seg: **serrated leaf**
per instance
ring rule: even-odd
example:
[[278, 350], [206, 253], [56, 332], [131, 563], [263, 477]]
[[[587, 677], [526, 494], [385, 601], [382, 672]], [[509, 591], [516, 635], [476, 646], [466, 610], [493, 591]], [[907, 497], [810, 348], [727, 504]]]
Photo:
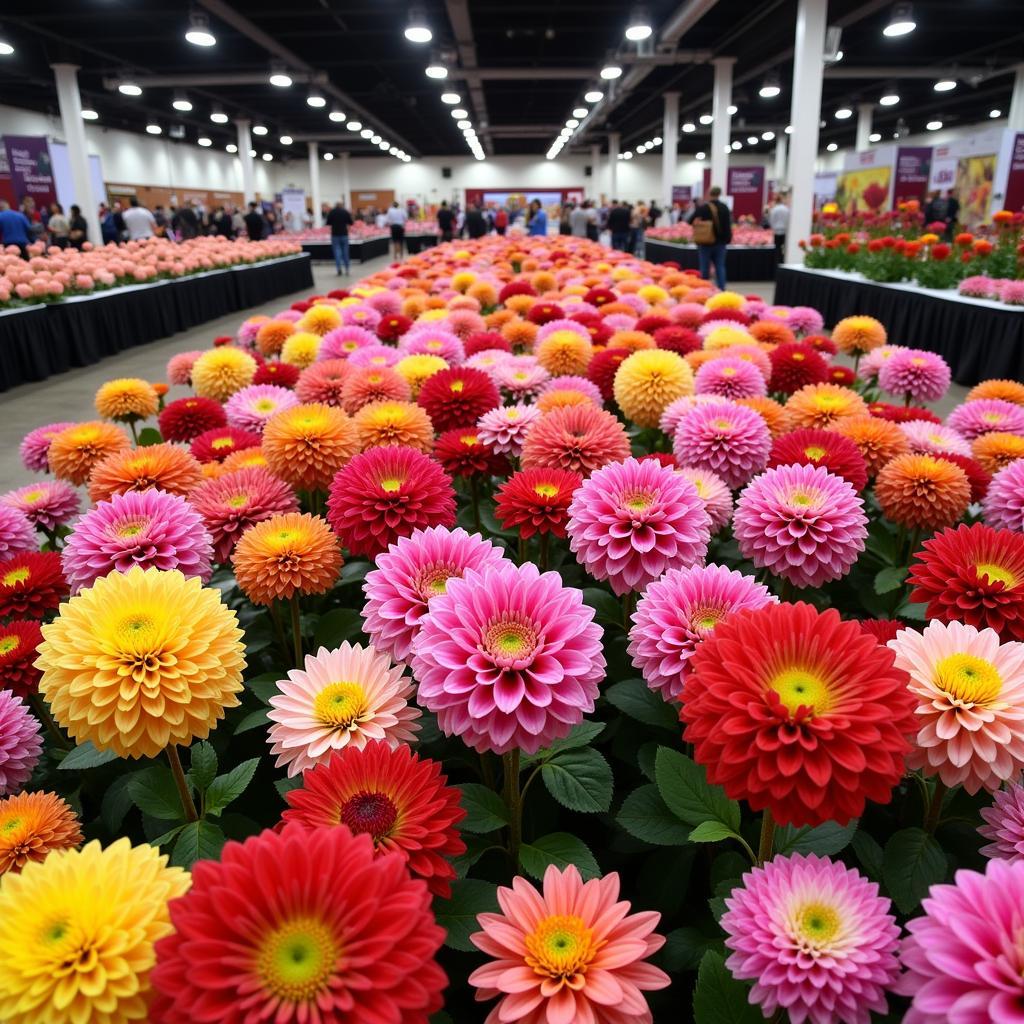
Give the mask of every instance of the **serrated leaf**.
[[890, 592], [902, 586], [907, 575], [907, 567], [886, 567], [879, 571], [874, 578], [874, 589], [877, 594], [882, 594]]
[[592, 587], [583, 589], [583, 602], [595, 610], [595, 618], [598, 622], [615, 625], [622, 629], [623, 623], [623, 609], [620, 601], [603, 589]]
[[63, 758], [58, 766], [59, 770], [81, 770], [96, 767], [110, 762], [119, 758], [114, 750], [100, 751], [95, 748], [91, 741], [87, 740], [74, 748]]
[[284, 799], [286, 794], [301, 787], [303, 779], [301, 774], [296, 776], [282, 779], [275, 780], [274, 786], [280, 796]]
[[741, 820], [739, 804], [727, 797], [722, 789], [709, 783], [703, 768], [681, 752], [664, 747], [658, 750], [656, 760], [656, 779], [659, 792], [669, 809], [686, 823], [696, 826], [710, 820], [721, 822], [735, 833], [739, 832]]
[[214, 747], [206, 740], [193, 745], [191, 749], [189, 775], [193, 784], [201, 792], [205, 792], [216, 777], [218, 768], [218, 759]]
[[189, 869], [199, 860], [217, 859], [226, 839], [223, 832], [217, 824], [204, 820], [188, 823], [183, 827], [176, 840], [170, 860], [172, 865]]
[[600, 869], [592, 853], [583, 841], [567, 833], [558, 832], [545, 835], [530, 844], [523, 844], [520, 848], [520, 863], [525, 872], [538, 879], [542, 878], [547, 867], [552, 864], [563, 870], [571, 864], [576, 866], [584, 880], [600, 876]]
[[259, 763], [260, 758], [254, 758], [243, 762], [226, 774], [215, 779], [207, 791], [204, 805], [205, 815], [217, 815], [243, 793], [251, 781]]
[[475, 952], [476, 948], [470, 941], [469, 936], [480, 929], [477, 919], [477, 914], [498, 911], [497, 885], [483, 880], [466, 878], [453, 881], [451, 898], [446, 900], [439, 897], [435, 898], [433, 906], [437, 922], [447, 930], [445, 945], [464, 952]]
[[613, 793], [613, 778], [611, 768], [607, 761], [596, 749], [584, 748], [563, 752], [544, 764], [541, 772], [546, 788], [557, 801], [568, 809], [586, 813], [595, 813], [610, 809]]
[[363, 623], [360, 613], [352, 608], [336, 608], [321, 617], [315, 628], [313, 649], [317, 650], [321, 647], [331, 650], [338, 648], [344, 641], [352, 641], [361, 632]]
[[182, 829], [186, 827], [185, 825], [178, 825], [172, 829], [150, 840], [150, 845], [157, 847], [162, 847], [170, 844], [173, 839], [180, 833]]
[[459, 830], [476, 833], [487, 833], [508, 825], [507, 809], [501, 797], [488, 787], [477, 783], [469, 783], [459, 786], [462, 792], [461, 805], [468, 815], [459, 823]]
[[780, 826], [775, 832], [775, 851], [776, 855], [799, 853], [813, 853], [823, 856], [833, 856], [839, 853], [849, 845], [857, 829], [857, 821], [853, 820], [847, 826], [841, 826], [834, 822], [826, 822], [814, 828], [807, 827], [797, 828], [790, 826]]
[[662, 799], [655, 784], [641, 786], [627, 797], [620, 808], [616, 820], [625, 830], [636, 838], [652, 844], [666, 846], [682, 846], [688, 841], [690, 829], [672, 813]]
[[249, 713], [240, 720], [234, 731], [234, 735], [238, 735], [245, 732], [258, 728], [268, 726], [271, 721], [266, 710], [261, 709]]
[[690, 833], [689, 838], [690, 842], [699, 843], [709, 843], [736, 838], [736, 833], [724, 823], [718, 821], [708, 820], [695, 827]]
[[128, 787], [134, 804], [145, 814], [162, 821], [182, 821], [185, 817], [180, 796], [171, 770], [160, 765], [154, 765], [130, 775]]
[[884, 851], [877, 841], [865, 831], [861, 830], [855, 833], [852, 839], [851, 845], [859, 860], [865, 875], [872, 881], [880, 884], [883, 880]]
[[133, 806], [132, 796], [128, 788], [129, 776], [122, 775], [115, 779], [104, 793], [101, 805], [101, 818], [105, 827], [110, 833], [117, 834], [129, 809]]
[[489, 837], [470, 834], [463, 834], [462, 838], [466, 846], [465, 852], [450, 858], [451, 863], [456, 872], [456, 876], [460, 878], [466, 877], [471, 867], [487, 852], [492, 849], [503, 849], [496, 846]]
[[163, 442], [163, 437], [158, 429], [151, 427], [146, 427], [138, 432], [138, 439], [137, 446], [138, 448], [156, 445]]
[[[518, 532], [513, 529], [505, 529], [496, 518], [489, 503], [481, 502], [479, 507], [481, 524], [485, 536], [491, 536], [495, 535], [510, 538], [518, 537]], [[468, 532], [475, 533], [473, 527], [468, 527]]]
[[725, 965], [724, 957], [715, 950], [708, 950], [701, 959], [693, 998], [694, 1024], [764, 1024], [764, 1019], [759, 1009], [748, 1002], [749, 986], [733, 978]]
[[902, 913], [910, 914], [917, 908], [931, 886], [944, 880], [947, 872], [946, 856], [938, 842], [933, 836], [919, 828], [908, 828], [895, 833], [886, 843], [883, 862], [883, 878], [889, 894]]
[[585, 721], [572, 729], [569, 735], [552, 743], [550, 747], [544, 748], [531, 755], [523, 754], [521, 762], [524, 767], [532, 763], [548, 760], [555, 755], [564, 751], [589, 746], [605, 729], [605, 723]]
[[614, 684], [605, 690], [605, 696], [610, 703], [625, 714], [649, 726], [664, 728], [674, 732], [681, 732], [681, 727], [677, 711], [668, 705], [659, 695], [648, 688], [642, 679], [627, 679]]

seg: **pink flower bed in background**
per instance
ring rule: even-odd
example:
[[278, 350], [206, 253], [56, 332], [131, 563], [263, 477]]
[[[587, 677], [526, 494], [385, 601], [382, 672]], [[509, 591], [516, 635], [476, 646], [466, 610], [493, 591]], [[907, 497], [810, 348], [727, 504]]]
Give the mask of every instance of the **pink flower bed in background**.
[[[684, 221], [670, 226], [649, 228], [645, 233], [647, 238], [680, 244], [692, 243], [693, 227]], [[774, 246], [774, 236], [770, 230], [741, 225], [734, 225], [732, 245], [757, 246]]]

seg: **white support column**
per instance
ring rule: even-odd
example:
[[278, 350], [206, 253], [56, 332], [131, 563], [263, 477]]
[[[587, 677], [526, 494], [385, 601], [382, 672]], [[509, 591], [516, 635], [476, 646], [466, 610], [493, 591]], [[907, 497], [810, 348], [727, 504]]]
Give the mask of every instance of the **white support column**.
[[793, 128], [789, 165], [791, 190], [790, 221], [787, 235], [786, 262], [797, 263], [803, 261], [799, 241], [810, 235], [813, 209], [815, 164], [818, 154], [819, 127], [823, 73], [823, 55], [827, 18], [827, 0], [799, 0], [795, 37], [791, 121]]
[[713, 119], [710, 149], [710, 184], [721, 188], [724, 196], [727, 192], [729, 150], [731, 139], [731, 115], [728, 110], [732, 102], [732, 74], [735, 58], [727, 57], [713, 58], [714, 77], [712, 115]]
[[350, 169], [348, 152], [343, 152], [339, 154], [341, 164], [341, 191], [343, 202], [346, 208], [352, 210], [355, 205], [352, 201], [351, 196]]
[[664, 103], [662, 143], [661, 199], [663, 212], [668, 215], [672, 208], [672, 191], [676, 170], [677, 161], [679, 126], [679, 91], [668, 91], [663, 94]]
[[251, 155], [252, 148], [249, 119], [238, 119], [236, 122], [238, 155], [241, 162], [242, 176], [242, 188], [245, 205], [254, 200], [255, 194], [255, 183], [253, 159]]
[[777, 188], [781, 188], [787, 181], [788, 168], [787, 163], [788, 137], [783, 130], [776, 135], [776, 144], [774, 156], [774, 176]]
[[617, 170], [619, 155], [620, 133], [611, 131], [608, 136], [609, 141], [608, 156], [608, 186], [609, 192], [608, 197], [609, 201], [620, 198], [618, 194], [618, 187]]
[[[78, 65], [63, 63], [53, 64], [64, 138], [67, 144], [71, 168], [75, 202], [80, 208], [88, 226], [88, 240], [98, 248], [103, 242], [98, 212], [98, 202], [93, 191], [79, 89], [77, 81]], [[66, 215], [70, 215], [70, 210], [65, 210]]]
[[313, 141], [307, 143], [308, 149], [311, 202], [313, 213], [313, 226], [318, 227], [321, 223], [321, 215], [322, 195], [321, 191], [318, 142]]
[[1024, 131], [1024, 64], [1020, 64], [1016, 70], [1008, 117], [1008, 129], [1015, 131]]
[[598, 202], [601, 194], [600, 179], [600, 152], [601, 148], [599, 144], [593, 144], [590, 151], [591, 155], [591, 175], [590, 198], [596, 203]]
[[855, 147], [857, 151], [863, 151], [868, 149], [870, 145], [870, 138], [873, 128], [873, 116], [874, 104], [869, 102], [857, 104], [858, 116]]

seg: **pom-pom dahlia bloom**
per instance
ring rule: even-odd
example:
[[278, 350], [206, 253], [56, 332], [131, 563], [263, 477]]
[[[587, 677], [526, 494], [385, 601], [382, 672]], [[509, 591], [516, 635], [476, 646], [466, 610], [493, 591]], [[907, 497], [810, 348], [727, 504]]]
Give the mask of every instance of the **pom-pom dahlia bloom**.
[[619, 367], [614, 377], [613, 394], [616, 402], [626, 417], [641, 427], [656, 427], [666, 407], [678, 398], [694, 393], [694, 374], [684, 358], [673, 352], [663, 349], [652, 348], [635, 351]]
[[180, 398], [169, 403], [160, 414], [158, 420], [160, 430], [165, 441], [189, 443], [201, 434], [213, 429], [226, 426], [227, 420], [224, 407], [214, 399], [194, 397]]
[[343, 383], [340, 405], [349, 415], [354, 415], [364, 407], [379, 402], [393, 402], [408, 403], [411, 398], [411, 390], [407, 382], [399, 374], [387, 367], [370, 366], [360, 367], [352, 366]]
[[35, 621], [16, 621], [0, 626], [0, 689], [8, 690], [24, 698], [29, 697], [37, 692], [41, 672], [35, 666], [36, 650], [42, 640], [40, 624]]
[[487, 374], [480, 370], [464, 367], [441, 371], [429, 378], [422, 387], [417, 399], [418, 404], [425, 410], [437, 432], [474, 425], [481, 415], [501, 404], [497, 389]]
[[857, 447], [852, 441], [833, 431], [804, 429], [783, 435], [775, 440], [768, 464], [769, 468], [785, 465], [800, 464], [819, 466], [844, 479], [859, 493], [867, 483], [867, 466]]
[[672, 568], [648, 587], [638, 602], [629, 634], [630, 644], [628, 650], [635, 666], [640, 669], [648, 686], [667, 700], [678, 699], [689, 671], [689, 661], [700, 643], [732, 613], [744, 608], [757, 608], [777, 600], [763, 585], [737, 571], [713, 564], [680, 568]]
[[89, 478], [89, 496], [93, 502], [105, 501], [117, 494], [156, 488], [169, 493], [186, 496], [203, 480], [203, 472], [200, 463], [186, 450], [173, 444], [163, 443], [114, 453], [101, 461], [93, 469]]
[[74, 425], [59, 433], [51, 440], [47, 454], [50, 469], [57, 478], [78, 486], [86, 482], [94, 466], [112, 453], [129, 449], [130, 443], [127, 436], [121, 428], [103, 421], [94, 421]]
[[523, 441], [527, 432], [534, 423], [541, 418], [541, 412], [533, 405], [517, 404], [493, 409], [481, 416], [477, 423], [477, 434], [481, 441], [497, 453], [518, 457], [521, 453]]
[[887, 340], [886, 331], [882, 324], [872, 317], [861, 315], [848, 317], [838, 322], [832, 330], [832, 339], [841, 351], [850, 355], [862, 355], [885, 344]]
[[29, 472], [49, 472], [48, 451], [51, 443], [56, 436], [76, 424], [72, 422], [65, 421], [52, 423], [32, 430], [22, 440], [19, 447], [19, 454], [23, 465]]
[[342, 410], [328, 405], [316, 403], [299, 405], [282, 410], [271, 418], [264, 428], [262, 450], [273, 473], [293, 486], [305, 490], [326, 490], [334, 476], [360, 449], [356, 425]]
[[513, 475], [499, 490], [496, 495], [495, 516], [505, 529], [516, 529], [522, 538], [527, 539], [538, 533], [543, 534], [550, 533], [557, 537], [565, 537], [570, 505], [574, 493], [583, 481], [580, 475], [569, 470], [536, 468], [523, 470]]
[[191, 350], [173, 355], [168, 361], [166, 368], [166, 379], [170, 385], [187, 386], [191, 385], [191, 370], [196, 359], [202, 354], [202, 350]]
[[879, 369], [878, 385], [889, 394], [909, 397], [917, 402], [932, 402], [940, 400], [948, 391], [951, 381], [950, 367], [943, 358], [935, 353], [919, 349], [907, 348], [893, 354]]
[[970, 501], [970, 485], [963, 470], [954, 464], [937, 456], [908, 453], [894, 458], [879, 471], [875, 486], [875, 495], [884, 514], [896, 524], [928, 530], [942, 529], [956, 523], [966, 511]]
[[1014, 782], [1005, 788], [997, 790], [993, 795], [992, 806], [981, 808], [979, 812], [985, 824], [978, 828], [979, 835], [991, 842], [980, 850], [985, 857], [1007, 861], [1024, 861], [1024, 786]]
[[418, 702], [437, 715], [439, 727], [448, 735], [457, 735], [474, 750], [501, 753], [518, 748], [530, 754], [567, 734], [592, 709], [606, 665], [601, 646], [602, 631], [578, 589], [565, 587], [557, 573], [541, 573], [531, 562], [518, 567], [509, 562], [449, 580], [444, 594], [432, 599], [413, 645], [413, 670], [419, 683]]
[[728, 399], [737, 399], [765, 395], [767, 388], [764, 377], [758, 368], [751, 362], [731, 356], [723, 356], [702, 364], [694, 378], [696, 395], [713, 395]]
[[50, 611], [56, 608], [68, 593], [68, 587], [62, 574], [60, 553], [52, 552], [25, 552], [0, 562], [0, 618], [8, 617], [41, 619]]
[[983, 434], [995, 431], [1020, 435], [1024, 435], [1024, 408], [1011, 402], [998, 399], [982, 399], [966, 402], [955, 409], [948, 418], [948, 425], [970, 441]]
[[804, 386], [823, 383], [828, 380], [829, 365], [823, 357], [809, 345], [804, 342], [788, 342], [780, 345], [768, 355], [771, 367], [768, 389], [773, 392], [791, 395]]
[[865, 461], [869, 476], [876, 476], [879, 470], [898, 455], [908, 454], [909, 450], [907, 439], [897, 424], [868, 415], [844, 418], [830, 427], [832, 431], [852, 441], [857, 447]]
[[992, 432], [979, 436], [972, 444], [972, 455], [985, 470], [992, 474], [1013, 462], [1024, 458], [1024, 438], [1018, 435], [1001, 432]]
[[306, 404], [319, 403], [344, 408], [343, 396], [345, 385], [352, 371], [349, 363], [341, 358], [318, 362], [303, 370], [295, 386], [294, 393], [299, 402]]
[[412, 680], [404, 676], [404, 666], [394, 666], [389, 657], [373, 648], [346, 643], [331, 652], [321, 646], [316, 655], [306, 655], [303, 668], [289, 670], [287, 679], [277, 682], [279, 692], [271, 697], [269, 741], [278, 767], [287, 766], [289, 778], [328, 760], [332, 753], [353, 746], [361, 748], [374, 741], [383, 741], [392, 746], [414, 742], [421, 711], [410, 704], [414, 690]]
[[993, 528], [1010, 530], [1024, 534], [1024, 461], [1016, 460], [997, 472], [992, 478], [985, 496], [983, 504], [985, 523]]
[[6, 504], [0, 504], [0, 559], [8, 559], [19, 555], [36, 551], [38, 546], [35, 531], [27, 515], [17, 509]]
[[971, 447], [965, 437], [950, 427], [922, 420], [911, 420], [899, 424], [899, 428], [907, 439], [909, 450], [916, 454], [928, 454], [935, 455], [954, 454], [966, 457], [971, 456]]
[[52, 851], [76, 848], [83, 839], [77, 815], [63, 799], [51, 792], [25, 792], [0, 800], [0, 877], [9, 873], [18, 873], [30, 862], [42, 862]]
[[227, 346], [207, 350], [193, 362], [191, 372], [192, 386], [197, 396], [212, 399], [223, 403], [233, 394], [252, 383], [258, 365], [252, 356], [238, 348]]
[[96, 411], [102, 418], [126, 422], [149, 418], [157, 412], [158, 397], [150, 382], [137, 378], [120, 378], [103, 383], [97, 391], [95, 398]]
[[669, 467], [631, 458], [598, 469], [577, 489], [570, 504], [567, 528], [571, 549], [588, 573], [597, 580], [608, 580], [615, 594], [620, 595], [643, 589], [670, 568], [690, 566], [704, 559], [710, 537], [710, 519], [694, 485]]
[[434, 443], [434, 427], [425, 410], [415, 403], [402, 401], [382, 401], [363, 406], [355, 415], [353, 420], [362, 450], [385, 446], [402, 446], [416, 449], [421, 452], [430, 453]]
[[544, 415], [531, 427], [524, 440], [522, 450], [522, 467], [561, 468], [577, 472], [584, 476], [609, 463], [620, 461], [630, 456], [630, 445], [624, 427], [611, 413], [588, 404], [556, 409]]
[[792, 395], [785, 404], [786, 417], [791, 429], [806, 428], [830, 428], [847, 418], [868, 414], [868, 408], [859, 394], [847, 387], [830, 383], [805, 385]]
[[625, 1024], [651, 1024], [653, 1017], [642, 992], [666, 988], [671, 980], [662, 970], [646, 962], [666, 941], [653, 932], [661, 917], [657, 912], [630, 913], [631, 904], [620, 900], [619, 876], [615, 873], [585, 882], [573, 864], [562, 870], [552, 864], [546, 869], [541, 892], [519, 875], [510, 888], [498, 888], [498, 900], [502, 912], [477, 915], [481, 929], [470, 940], [491, 959], [472, 973], [468, 981], [477, 988], [477, 1000], [501, 999], [486, 1019], [491, 1022], [516, 1021], [522, 1024]]
[[725, 900], [726, 912], [720, 920], [730, 952], [726, 965], [734, 978], [755, 982], [748, 997], [767, 1017], [779, 1012], [795, 1024], [869, 1024], [872, 1013], [884, 1014], [887, 1010], [886, 990], [892, 987], [901, 970], [897, 955], [900, 932], [888, 900], [879, 894], [879, 886], [845, 865], [814, 854], [777, 857], [743, 875], [742, 882]]
[[299, 405], [299, 400], [292, 390], [275, 385], [250, 385], [233, 394], [226, 402], [224, 408], [228, 424], [234, 427], [261, 435], [268, 420], [280, 411]]
[[766, 465], [771, 448], [771, 435], [763, 418], [752, 409], [725, 400], [696, 404], [680, 418], [674, 440], [674, 451], [679, 465], [690, 466], [717, 474], [731, 489], [743, 486]]
[[[30, 780], [43, 748], [40, 725], [22, 699], [10, 690], [0, 688], [0, 797], [16, 793]], [[9, 934], [9, 921], [5, 926], [4, 932]]]

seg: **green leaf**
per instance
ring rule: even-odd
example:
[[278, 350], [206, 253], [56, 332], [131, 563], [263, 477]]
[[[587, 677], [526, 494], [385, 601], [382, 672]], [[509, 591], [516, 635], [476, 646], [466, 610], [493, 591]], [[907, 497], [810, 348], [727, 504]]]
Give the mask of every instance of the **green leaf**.
[[497, 885], [483, 880], [466, 878], [453, 881], [451, 898], [446, 900], [439, 897], [434, 899], [434, 911], [438, 923], [447, 930], [445, 945], [464, 952], [475, 952], [476, 948], [470, 941], [469, 936], [480, 929], [477, 919], [478, 914], [498, 911]]
[[918, 828], [908, 828], [895, 833], [886, 843], [883, 862], [883, 877], [887, 890], [901, 912], [909, 915], [916, 909], [932, 885], [944, 880], [947, 870], [946, 856], [935, 837]]
[[907, 567], [886, 567], [877, 573], [874, 580], [874, 588], [876, 593], [881, 594], [890, 592], [902, 586], [907, 574]]
[[283, 800], [286, 794], [301, 787], [303, 779], [301, 774], [296, 776], [275, 780], [274, 787]]
[[489, 837], [467, 834], [463, 834], [462, 838], [466, 846], [466, 851], [462, 854], [450, 858], [452, 865], [455, 869], [457, 877], [462, 878], [466, 877], [471, 867], [488, 851], [494, 849], [504, 849], [496, 846]]
[[347, 640], [351, 641], [362, 631], [362, 618], [359, 612], [350, 608], [337, 608], [322, 616], [316, 626], [314, 634], [314, 650], [324, 647], [330, 650], [334, 650]]
[[583, 748], [561, 753], [543, 765], [541, 772], [544, 783], [550, 793], [557, 801], [568, 809], [588, 813], [606, 811], [610, 808], [613, 792], [613, 781], [612, 770], [606, 759], [595, 749]]
[[259, 763], [260, 758], [254, 758], [243, 762], [226, 774], [215, 779], [207, 791], [205, 802], [205, 815], [217, 815], [244, 792], [251, 781]]
[[669, 810], [654, 784], [641, 786], [628, 796], [623, 803], [616, 819], [625, 830], [636, 838], [655, 845], [670, 846], [682, 846], [688, 841], [690, 829]]
[[927, 618], [927, 603], [905, 602], [897, 611], [897, 616], [906, 619], [912, 619], [918, 621], [925, 621]]
[[162, 847], [170, 844], [173, 839], [187, 826], [183, 824], [175, 827], [150, 841], [150, 845], [157, 847]]
[[121, 775], [113, 781], [104, 793], [101, 805], [101, 818], [106, 829], [110, 832], [115, 834], [119, 832], [125, 816], [134, 803], [128, 787], [129, 776]]
[[286, 677], [284, 670], [264, 673], [244, 681], [245, 688], [251, 692], [264, 704], [268, 704], [271, 697], [280, 693], [278, 683]]
[[189, 823], [182, 828], [175, 843], [170, 861], [172, 865], [190, 869], [196, 861], [214, 859], [218, 857], [226, 839], [225, 835], [218, 825], [206, 820]]
[[159, 765], [154, 765], [130, 775], [128, 786], [133, 802], [143, 813], [163, 821], [182, 821], [185, 817], [179, 793], [170, 769]]
[[733, 978], [725, 965], [724, 957], [716, 950], [707, 950], [700, 961], [697, 983], [693, 998], [694, 1024], [764, 1024], [764, 1019], [759, 1009], [748, 1002], [749, 986]]
[[91, 742], [87, 740], [73, 749], [63, 758], [58, 767], [62, 770], [81, 770], [96, 767], [110, 762], [118, 758], [117, 753], [112, 750], [98, 751]]
[[853, 836], [851, 845], [859, 860], [865, 874], [872, 882], [881, 883], [883, 879], [884, 852], [878, 842], [866, 832], [861, 830]]
[[201, 792], [205, 792], [216, 777], [218, 768], [218, 758], [215, 750], [210, 742], [204, 741], [196, 744], [192, 747], [189, 775], [193, 784]]
[[250, 713], [241, 719], [235, 729], [234, 736], [257, 728], [264, 727], [271, 723], [266, 710], [261, 709]]
[[552, 743], [550, 747], [544, 748], [531, 755], [523, 754], [521, 763], [524, 767], [532, 763], [548, 760], [555, 755], [564, 751], [589, 746], [605, 729], [605, 723], [585, 721], [573, 728], [569, 735]]
[[775, 854], [813, 853], [823, 856], [833, 856], [839, 853], [849, 845], [857, 829], [857, 823], [855, 819], [846, 826], [841, 826], [834, 822], [828, 822], [813, 828], [808, 827], [796, 828], [789, 826], [780, 826], [775, 833]]
[[623, 622], [623, 609], [621, 603], [612, 595], [600, 588], [592, 587], [583, 589], [583, 602], [595, 610], [595, 617], [596, 621], [615, 625], [622, 628]]
[[720, 787], [711, 785], [707, 780], [705, 771], [690, 758], [678, 751], [663, 747], [658, 750], [656, 760], [656, 780], [660, 794], [671, 811], [688, 824], [695, 826], [709, 820], [721, 822], [735, 833], [739, 832], [741, 819], [739, 804], [728, 799]]
[[365, 560], [358, 560], [345, 563], [341, 570], [340, 579], [340, 584], [343, 586], [352, 583], [362, 582], [369, 571], [374, 568], [373, 563]]
[[720, 939], [703, 933], [694, 927], [683, 927], [669, 932], [666, 936], [666, 942], [658, 957], [661, 967], [672, 973], [696, 970], [707, 951], [720, 945]]
[[709, 843], [736, 838], [736, 833], [726, 825], [718, 821], [708, 820], [695, 827], [690, 833], [689, 840], [695, 843]]
[[523, 870], [537, 879], [541, 879], [547, 867], [553, 864], [562, 870], [572, 864], [578, 868], [584, 880], [600, 876], [600, 869], [591, 851], [580, 839], [567, 833], [551, 833], [539, 838], [531, 844], [523, 844], [520, 849], [520, 860]]
[[138, 432], [138, 447], [145, 447], [159, 444], [163, 442], [163, 437], [158, 429], [151, 427], [147, 427]]
[[637, 753], [637, 763], [639, 768], [646, 778], [653, 783], [655, 780], [655, 763], [656, 755], [659, 745], [656, 740], [650, 740], [638, 748]]
[[642, 679], [627, 679], [614, 684], [605, 690], [605, 696], [611, 704], [628, 716], [637, 720], [648, 726], [664, 728], [677, 733], [682, 731], [677, 711], [672, 708], [656, 693], [648, 688]]
[[467, 816], [458, 824], [461, 830], [476, 833], [487, 833], [503, 827], [508, 824], [507, 810], [500, 796], [488, 787], [477, 783], [469, 783], [459, 786], [462, 792], [461, 805], [467, 812]]

